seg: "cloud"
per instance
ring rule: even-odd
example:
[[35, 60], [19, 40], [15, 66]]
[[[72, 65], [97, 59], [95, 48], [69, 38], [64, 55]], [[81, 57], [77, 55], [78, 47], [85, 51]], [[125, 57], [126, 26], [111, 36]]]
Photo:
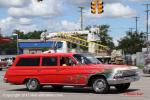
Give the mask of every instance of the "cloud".
[[117, 45], [119, 44], [117, 39], [113, 39], [113, 42], [115, 46], [119, 46]]
[[70, 4], [77, 5], [83, 5], [90, 4], [91, 0], [65, 0], [65, 2], [69, 2]]
[[[12, 27], [14, 27], [15, 20], [11, 17], [8, 17], [8, 18], [0, 20], [0, 26], [2, 30], [2, 34], [3, 34], [7, 35], [12, 33], [9, 33], [12, 31]], [[7, 34], [6, 34], [6, 33], [7, 33]]]
[[104, 13], [100, 15], [96, 14], [91, 14], [91, 11], [90, 10], [86, 12], [89, 12], [85, 14], [87, 15], [85, 16], [90, 17], [96, 18], [103, 17], [108, 17], [112, 18], [111, 17], [118, 18], [122, 17], [120, 18], [126, 18], [131, 17], [136, 15], [136, 10], [135, 10], [128, 6], [123, 5], [122, 3], [111, 3], [109, 4], [105, 4], [104, 11]]
[[59, 21], [50, 19], [49, 20], [45, 20], [45, 23], [47, 24], [41, 25], [43, 26], [37, 25], [32, 23], [32, 19], [26, 18], [19, 18], [19, 19], [11, 17], [7, 17], [7, 18], [0, 20], [0, 26], [2, 30], [2, 33], [5, 35], [11, 35], [13, 31], [13, 30], [17, 29], [22, 31], [26, 33], [31, 31], [38, 30], [45, 28], [46, 29], [50, 32], [59, 31], [68, 31], [79, 30], [80, 28], [80, 23], [78, 20], [77, 22], [64, 20]]
[[[47, 25], [46, 26], [48, 27], [46, 27], [49, 31], [53, 32], [58, 31], [56, 32], [61, 31], [68, 31], [79, 30], [80, 28], [80, 23], [78, 22], [74, 22], [65, 20], [59, 21], [53, 20], [49, 20], [48, 22], [47, 20]], [[50, 23], [50, 24], [49, 25], [49, 23]]]
[[7, 35], [11, 35], [14, 29], [18, 29], [26, 33], [30, 31], [33, 31], [38, 29], [36, 25], [34, 24], [32, 24], [32, 20], [27, 18], [22, 18], [18, 19], [11, 17], [7, 17], [7, 18], [0, 20], [0, 27], [2, 30], [2, 34]]
[[128, 6], [126, 6], [120, 3], [111, 3], [113, 4], [108, 4], [105, 6], [105, 10], [106, 10], [105, 16], [112, 17], [130, 17], [136, 15], [136, 10], [133, 9]]
[[61, 20], [62, 29], [65, 30], [69, 31], [74, 30], [79, 30], [80, 26], [79, 23], [72, 22], [66, 21], [68, 20], [63, 20], [62, 22]]
[[19, 21], [20, 24], [23, 25], [30, 25], [32, 21], [31, 19], [27, 18], [20, 18]]
[[37, 2], [37, 0], [32, 0], [30, 4], [25, 7], [12, 7], [8, 9], [9, 16], [10, 15], [14, 17], [44, 17], [51, 16], [55, 16], [59, 14], [60, 14], [61, 6], [61, 2], [58, 0], [45, 0], [42, 2]]
[[[90, 2], [93, 0], [65, 0], [65, 2], [68, 2], [73, 5], [77, 6], [78, 4], [78, 6], [83, 5], [90, 5]], [[103, 0], [103, 2], [107, 4], [108, 3], [122, 2], [121, 1], [121, 0]]]
[[22, 6], [29, 0], [0, 0], [0, 7], [4, 7], [17, 6]]
[[130, 0], [128, 1], [135, 2], [148, 2], [150, 0]]
[[27, 33], [35, 30], [39, 30], [37, 26], [38, 25], [32, 24], [28, 25], [19, 25], [14, 29], [17, 29], [23, 31], [25, 33]]

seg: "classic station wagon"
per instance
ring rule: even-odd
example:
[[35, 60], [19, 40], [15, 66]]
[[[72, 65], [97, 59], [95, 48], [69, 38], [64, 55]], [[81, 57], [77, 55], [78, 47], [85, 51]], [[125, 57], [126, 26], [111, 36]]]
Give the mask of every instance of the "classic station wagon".
[[56, 89], [60, 89], [64, 86], [77, 86], [88, 87], [92, 87], [95, 92], [98, 93], [106, 93], [110, 90], [110, 86], [115, 86], [116, 90], [122, 91], [127, 90], [129, 87], [131, 82], [138, 81], [140, 78], [138, 72], [138, 68], [133, 66], [119, 65], [105, 65], [103, 64], [93, 56], [89, 54], [64, 53], [48, 53], [46, 54], [28, 54], [18, 55], [15, 60], [13, 64], [7, 71], [4, 77], [4, 81], [7, 83], [10, 83], [18, 85], [25, 84], [28, 90], [31, 91], [38, 91], [42, 86], [46, 85], [50, 85], [54, 88]]

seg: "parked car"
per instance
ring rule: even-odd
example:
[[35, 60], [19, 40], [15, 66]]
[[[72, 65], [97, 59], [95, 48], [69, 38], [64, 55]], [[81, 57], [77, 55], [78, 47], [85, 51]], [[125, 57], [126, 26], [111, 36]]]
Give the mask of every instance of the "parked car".
[[0, 71], [3, 71], [1, 70], [7, 68], [7, 61], [3, 60], [5, 59], [0, 59]]
[[143, 69], [143, 73], [146, 74], [150, 74], [150, 64], [146, 64]]
[[28, 54], [18, 55], [15, 60], [13, 64], [6, 72], [4, 78], [4, 82], [9, 83], [20, 85], [25, 84], [28, 90], [31, 91], [36, 91], [40, 90], [41, 87], [45, 85], [50, 85], [54, 88], [56, 89], [60, 89], [64, 87], [65, 86], [73, 86], [92, 87], [95, 92], [98, 93], [106, 93], [110, 90], [110, 86], [115, 86], [115, 88], [119, 91], [124, 91], [128, 89], [131, 83], [131, 82], [138, 81], [140, 78], [138, 73], [138, 69], [137, 67], [122, 65], [105, 65], [103, 64], [93, 56], [89, 54], [64, 53], [45, 53], [43, 54]]
[[12, 66], [13, 60], [13, 58], [7, 58], [8, 67], [11, 66]]

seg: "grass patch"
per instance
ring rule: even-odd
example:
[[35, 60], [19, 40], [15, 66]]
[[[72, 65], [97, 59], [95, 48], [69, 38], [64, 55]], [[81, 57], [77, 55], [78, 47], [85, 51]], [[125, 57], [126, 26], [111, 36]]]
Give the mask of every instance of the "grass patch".
[[144, 64], [141, 64], [137, 65], [138, 68], [143, 69], [144, 68]]

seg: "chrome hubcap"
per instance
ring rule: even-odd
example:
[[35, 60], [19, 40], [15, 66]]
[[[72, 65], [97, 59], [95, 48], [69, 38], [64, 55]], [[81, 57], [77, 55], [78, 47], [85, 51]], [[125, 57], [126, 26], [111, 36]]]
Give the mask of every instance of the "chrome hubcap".
[[29, 89], [32, 90], [36, 88], [37, 86], [36, 82], [34, 81], [29, 81], [28, 86]]
[[100, 91], [104, 89], [106, 86], [105, 82], [101, 81], [103, 80], [99, 80], [95, 82], [94, 87], [96, 91]]

